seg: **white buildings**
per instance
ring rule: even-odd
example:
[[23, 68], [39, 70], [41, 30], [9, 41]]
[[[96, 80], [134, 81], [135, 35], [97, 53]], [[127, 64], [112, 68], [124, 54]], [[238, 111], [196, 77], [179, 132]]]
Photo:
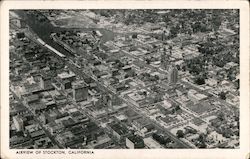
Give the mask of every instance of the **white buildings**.
[[196, 103], [199, 101], [200, 101], [207, 98], [207, 96], [203, 94], [199, 93], [196, 91], [192, 89], [188, 91], [188, 95], [189, 99]]
[[17, 130], [18, 131], [22, 131], [24, 129], [24, 125], [23, 120], [22, 118], [18, 116], [14, 116], [13, 119], [14, 124]]
[[160, 147], [160, 149], [165, 147], [162, 146], [157, 142], [150, 137], [147, 138], [145, 138], [143, 139], [146, 146], [151, 149], [159, 149]]

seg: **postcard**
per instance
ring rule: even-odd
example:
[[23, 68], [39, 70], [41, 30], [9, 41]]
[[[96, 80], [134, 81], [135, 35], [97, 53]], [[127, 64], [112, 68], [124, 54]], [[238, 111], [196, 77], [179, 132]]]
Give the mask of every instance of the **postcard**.
[[248, 159], [250, 151], [249, 126], [249, 4], [245, 1], [113, 1], [2, 1], [1, 6], [1, 159], [24, 158], [73, 158], [100, 159], [104, 158], [125, 159], [133, 158], [158, 159], [168, 158], [175, 159], [185, 158], [214, 159]]

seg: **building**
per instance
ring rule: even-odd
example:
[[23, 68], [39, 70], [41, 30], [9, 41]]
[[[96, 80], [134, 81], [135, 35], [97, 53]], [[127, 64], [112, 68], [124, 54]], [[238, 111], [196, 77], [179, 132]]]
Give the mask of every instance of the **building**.
[[195, 103], [199, 103], [198, 102], [207, 98], [207, 96], [196, 91], [192, 89], [190, 89], [187, 94], [189, 99]]
[[126, 147], [128, 147], [130, 149], [135, 149], [144, 148], [145, 144], [144, 146], [144, 142], [142, 138], [143, 137], [135, 136], [137, 135], [133, 135], [126, 138]]
[[111, 102], [112, 96], [111, 95], [103, 94], [102, 95], [100, 99], [102, 104], [106, 106], [109, 106], [110, 107], [112, 103]]
[[63, 90], [64, 88], [64, 90], [72, 88], [71, 83], [69, 80], [65, 80], [61, 82], [61, 86]]
[[47, 90], [54, 89], [54, 88], [52, 84], [52, 77], [50, 75], [46, 74], [42, 74], [40, 78], [40, 86], [43, 90]]
[[19, 116], [14, 116], [13, 119], [14, 124], [17, 130], [17, 131], [21, 131], [24, 130], [24, 124], [23, 119]]
[[138, 119], [133, 121], [133, 125], [140, 130], [141, 129], [147, 125], [151, 124], [144, 118], [140, 118]]
[[98, 34], [96, 35], [100, 37], [103, 36], [100, 31], [96, 30], [95, 33]]
[[161, 38], [162, 41], [164, 42], [166, 40], [166, 36], [165, 33], [166, 35], [166, 31], [165, 29], [162, 33]]
[[178, 80], [178, 68], [177, 70], [176, 66], [172, 65], [170, 65], [168, 69], [168, 84], [171, 85], [172, 84], [176, 84]]
[[25, 27], [25, 23], [23, 19], [22, 21], [22, 19], [18, 17], [15, 17], [10, 19], [11, 23], [18, 27], [19, 28], [24, 28]]
[[24, 115], [29, 113], [28, 109], [26, 107], [19, 103], [10, 103], [10, 114], [11, 116], [20, 115]]
[[48, 126], [48, 131], [53, 135], [57, 134], [64, 130], [64, 126], [60, 123], [55, 123], [54, 121], [52, 122], [51, 122], [47, 124]]
[[25, 34], [22, 32], [18, 32], [17, 34], [16, 32], [16, 36], [19, 40], [20, 39], [25, 37]]
[[38, 95], [36, 94], [30, 94], [23, 97], [24, 101], [24, 104], [28, 106], [33, 103], [39, 102], [39, 100], [40, 100]]
[[34, 140], [35, 140], [45, 137], [45, 133], [44, 131], [39, 124], [33, 124], [25, 126], [25, 131], [29, 134], [33, 141]]
[[120, 141], [124, 141], [125, 137], [127, 137], [129, 134], [129, 132], [127, 128], [123, 126], [118, 123], [112, 123], [109, 125], [112, 130], [112, 133], [114, 136], [116, 138]]
[[57, 75], [60, 79], [64, 81], [65, 80], [69, 80], [70, 82], [74, 81], [76, 76], [74, 72], [68, 70], [66, 71], [61, 73]]
[[145, 138], [144, 141], [144, 142], [147, 148], [148, 147], [150, 149], [158, 149], [156, 148], [161, 149], [165, 147], [161, 146], [161, 144], [160, 144], [151, 137], [147, 137], [149, 138]]
[[164, 51], [161, 55], [161, 66], [164, 70], [168, 70], [168, 66], [169, 67], [171, 63], [170, 62], [170, 53], [166, 53], [165, 48]]
[[64, 90], [71, 89], [72, 88], [72, 84], [70, 80], [68, 79], [64, 79], [64, 80], [60, 78], [56, 77], [53, 83], [51, 84], [58, 90]]
[[44, 137], [42, 138], [41, 138], [37, 140], [35, 140], [34, 145], [35, 143], [35, 148], [37, 149], [41, 148], [39, 149], [44, 148], [44, 149], [52, 147], [53, 145], [51, 141], [48, 137]]
[[84, 81], [77, 81], [72, 83], [73, 93], [73, 99], [77, 102], [78, 102], [82, 101], [87, 100], [88, 96], [88, 90], [87, 86]]
[[31, 111], [35, 114], [41, 113], [47, 110], [47, 108], [46, 104], [40, 101], [36, 102], [29, 104], [29, 106], [31, 109]]
[[31, 145], [33, 141], [32, 140], [29, 136], [23, 137], [25, 136], [14, 136], [10, 138], [10, 147], [14, 149], [22, 148], [25, 149], [25, 146], [30, 145]]

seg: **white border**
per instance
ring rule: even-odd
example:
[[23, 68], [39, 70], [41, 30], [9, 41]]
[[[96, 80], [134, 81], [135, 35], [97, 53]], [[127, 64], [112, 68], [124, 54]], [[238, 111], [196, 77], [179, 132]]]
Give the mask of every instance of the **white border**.
[[[120, 159], [135, 158], [156, 159], [165, 158], [178, 159], [182, 158], [203, 159], [245, 159], [250, 150], [249, 135], [250, 137], [249, 124], [250, 119], [249, 116], [249, 4], [245, 1], [175, 1], [177, 2], [169, 1], [93, 1], [4, 1], [1, 5], [1, 49], [1, 157], [6, 158], [54, 158], [89, 158], [87, 159], [96, 158]], [[93, 150], [95, 154], [93, 155], [88, 154], [80, 155], [15, 155], [16, 150], [9, 150], [9, 101], [8, 94], [9, 88], [9, 73], [8, 75], [9, 61], [8, 45], [9, 39], [9, 9], [96, 9], [94, 8], [103, 9], [111, 8], [122, 9], [151, 9], [222, 9], [240, 9], [240, 96], [240, 149], [161, 149], [139, 150], [115, 149], [117, 150]]]

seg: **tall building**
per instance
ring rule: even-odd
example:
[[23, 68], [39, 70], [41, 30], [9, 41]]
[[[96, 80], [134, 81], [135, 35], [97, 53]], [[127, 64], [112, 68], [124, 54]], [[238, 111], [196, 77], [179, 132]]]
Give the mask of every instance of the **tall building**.
[[162, 54], [161, 55], [161, 66], [164, 70], [168, 70], [168, 66], [169, 67], [171, 63], [170, 62], [170, 53], [168, 52], [167, 54], [165, 47], [164, 50]]
[[13, 119], [14, 124], [17, 130], [17, 131], [21, 131], [24, 130], [24, 124], [23, 119], [19, 116], [14, 116]]
[[55, 88], [60, 89], [66, 90], [67, 89], [71, 89], [72, 87], [72, 83], [76, 78], [76, 77], [75, 73], [69, 70], [66, 70], [64, 71], [59, 74], [58, 73], [56, 78], [55, 79], [57, 84], [58, 82], [58, 85], [55, 85]]
[[100, 100], [99, 98], [100, 105], [106, 109], [108, 113], [109, 109], [113, 110], [112, 99], [113, 98], [111, 94], [108, 94], [104, 93], [106, 94], [102, 94]]
[[168, 69], [168, 84], [171, 84], [169, 85], [177, 83], [178, 79], [178, 70], [175, 65], [170, 65]]
[[45, 90], [49, 90], [54, 88], [52, 84], [52, 77], [48, 74], [41, 74], [40, 81], [40, 87]]
[[161, 36], [161, 40], [164, 41], [166, 40], [166, 30], [164, 30]]
[[86, 83], [83, 81], [77, 81], [72, 83], [73, 93], [73, 99], [77, 102], [78, 102], [82, 101], [87, 100], [88, 96], [88, 89]]

